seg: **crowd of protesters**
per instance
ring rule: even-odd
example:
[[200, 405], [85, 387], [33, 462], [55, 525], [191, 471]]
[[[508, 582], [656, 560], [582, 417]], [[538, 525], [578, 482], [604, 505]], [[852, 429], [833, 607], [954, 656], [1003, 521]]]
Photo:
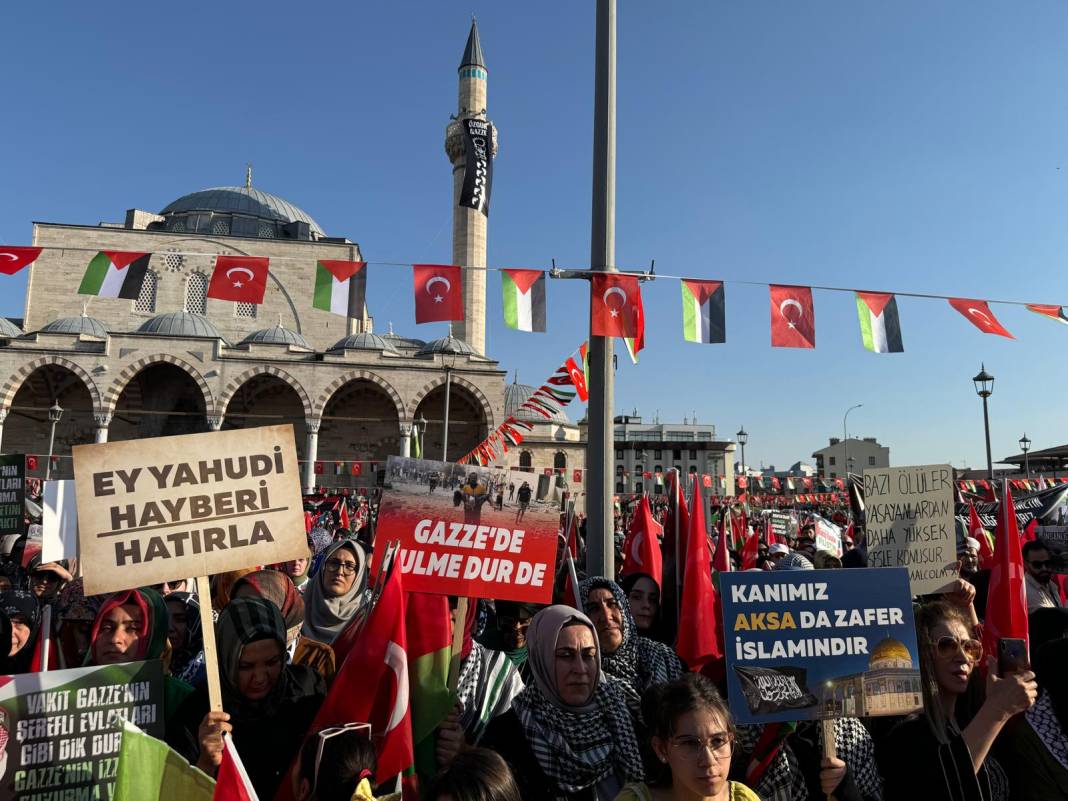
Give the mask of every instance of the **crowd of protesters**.
[[[1030, 624], [1030, 665], [1000, 675], [994, 655], [982, 653], [982, 596], [990, 580], [977, 564], [978, 541], [959, 536], [959, 580], [942, 596], [914, 599], [923, 686], [923, 712], [903, 719], [835, 719], [836, 757], [822, 755], [818, 723], [736, 725], [726, 704], [721, 672], [690, 673], [675, 651], [662, 604], [663, 589], [651, 575], [585, 576], [579, 542], [577, 601], [568, 606], [561, 587], [548, 607], [472, 598], [453, 710], [436, 730], [437, 773], [422, 785], [423, 796], [440, 801], [544, 801], [548, 799], [648, 801], [715, 799], [782, 801], [829, 797], [842, 801], [945, 799], [956, 801], [1042, 801], [1068, 798], [1068, 611], [1054, 573], [1053, 549], [1039, 540], [1023, 546]], [[230, 732], [260, 799], [271, 799], [283, 786], [297, 801], [383, 798], [397, 791], [396, 785], [375, 786], [376, 749], [359, 729], [309, 730], [338, 668], [333, 644], [343, 631], [370, 612], [369, 566], [376, 510], [373, 498], [342, 500], [346, 511], [312, 511], [306, 559], [213, 576], [210, 599], [196, 595], [192, 581], [181, 579], [101, 597], [85, 596], [76, 564], [26, 559], [24, 540], [0, 560], [0, 641], [12, 644], [0, 661], [0, 674], [28, 672], [45, 609], [50, 610], [58, 668], [161, 659], [166, 670], [164, 707], [168, 742], [192, 764], [213, 775], [221, 761], [224, 732]], [[732, 553], [734, 568], [772, 571], [847, 569], [866, 566], [862, 526], [846, 524], [841, 556], [816, 549], [814, 529], [805, 525], [772, 543], [761, 538], [755, 554]], [[210, 603], [214, 620], [224, 712], [209, 711], [200, 611]], [[512, 504], [518, 484], [493, 488], [493, 504], [505, 493]], [[743, 539], [761, 535], [747, 519]], [[622, 509], [617, 530], [628, 524]]]

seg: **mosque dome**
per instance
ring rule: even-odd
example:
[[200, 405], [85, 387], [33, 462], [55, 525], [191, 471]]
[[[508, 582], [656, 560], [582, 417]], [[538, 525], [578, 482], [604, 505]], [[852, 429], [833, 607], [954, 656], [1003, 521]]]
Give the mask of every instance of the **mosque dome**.
[[872, 670], [883, 668], [900, 668], [911, 669], [913, 665], [912, 655], [904, 644], [897, 640], [887, 637], [878, 643], [873, 649], [870, 656], [869, 665]]
[[325, 237], [325, 233], [316, 221], [299, 207], [277, 196], [251, 187], [230, 187], [209, 188], [182, 196], [166, 206], [159, 214], [165, 218], [165, 230], [267, 238], [304, 238], [282, 229], [293, 223], [303, 223], [307, 225], [313, 238]]
[[23, 335], [23, 331], [8, 319], [0, 316], [0, 337], [15, 338]]
[[97, 319], [84, 314], [80, 316], [65, 317], [51, 322], [40, 329], [41, 332], [50, 333], [84, 335], [105, 339], [108, 335], [108, 331], [103, 323]]
[[300, 333], [286, 328], [280, 324], [272, 327], [255, 331], [247, 335], [239, 344], [270, 344], [293, 345], [310, 350], [315, 350]]
[[361, 332], [346, 337], [340, 340], [331, 347], [329, 351], [355, 350], [378, 351], [399, 355], [395, 347], [383, 337], [369, 332]]
[[216, 327], [206, 317], [188, 312], [182, 311], [161, 314], [151, 318], [138, 327], [138, 333], [154, 334], [168, 336], [202, 338], [223, 339]]
[[468, 356], [473, 355], [478, 355], [476, 351], [467, 343], [450, 335], [430, 342], [424, 345], [416, 352], [415, 356], [431, 356], [439, 354], [451, 354]]
[[387, 333], [380, 337], [397, 350], [418, 350], [425, 346], [426, 342], [420, 339], [407, 337], [394, 333], [391, 321]]
[[547, 418], [543, 415], [528, 409], [519, 408], [537, 391], [535, 387], [514, 382], [505, 388], [504, 407], [505, 418], [513, 416], [518, 420], [533, 423], [549, 423], [563, 425], [572, 425], [570, 420], [562, 409], [556, 411], [551, 418]]

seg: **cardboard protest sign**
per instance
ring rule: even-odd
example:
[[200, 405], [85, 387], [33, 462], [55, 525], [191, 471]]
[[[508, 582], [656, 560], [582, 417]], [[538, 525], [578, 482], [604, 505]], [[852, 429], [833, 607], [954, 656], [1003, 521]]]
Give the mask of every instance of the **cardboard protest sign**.
[[43, 498], [42, 533], [42, 562], [49, 562], [75, 558], [78, 554], [77, 543], [77, 510], [74, 480], [45, 481]]
[[1043, 526], [1036, 526], [1035, 531], [1037, 539], [1047, 544], [1061, 548], [1068, 547], [1068, 525], [1047, 525]]
[[0, 537], [9, 535], [20, 536], [25, 532], [25, 458], [23, 454], [0, 455]]
[[813, 519], [815, 546], [818, 551], [826, 551], [838, 557], [842, 557], [842, 547], [841, 528], [835, 524], [816, 514]]
[[876, 468], [864, 471], [868, 562], [871, 567], [907, 567], [913, 595], [936, 593], [958, 578], [956, 567], [956, 538], [954, 516], [953, 471], [949, 465], [926, 465], [906, 467]]
[[0, 686], [0, 798], [22, 801], [49, 798], [107, 799], [111, 798], [122, 732], [109, 721], [115, 712], [153, 736], [162, 738], [165, 731], [162, 664], [156, 660], [152, 661], [14, 675]]
[[897, 568], [801, 571], [731, 572], [719, 574], [726, 645], [727, 683], [730, 709], [739, 722], [756, 724], [850, 716], [903, 715], [923, 707], [918, 650], [907, 570]]
[[784, 541], [787, 536], [796, 536], [798, 527], [796, 517], [788, 513], [772, 512], [769, 516], [771, 529], [772, 533], [779, 539]]
[[[531, 481], [490, 469], [390, 456], [387, 465], [387, 485], [383, 490], [376, 531], [374, 564], [379, 565], [388, 542], [400, 540], [400, 563], [406, 591], [488, 598], [545, 604], [551, 602], [559, 523], [558, 504], [534, 499], [536, 477], [531, 475]], [[497, 510], [494, 505], [497, 486], [510, 481], [518, 485], [514, 497]]]
[[291, 425], [285, 425], [73, 447], [77, 501], [79, 554], [84, 568], [85, 592], [90, 595], [166, 581], [183, 576], [200, 576], [308, 556], [299, 473]]

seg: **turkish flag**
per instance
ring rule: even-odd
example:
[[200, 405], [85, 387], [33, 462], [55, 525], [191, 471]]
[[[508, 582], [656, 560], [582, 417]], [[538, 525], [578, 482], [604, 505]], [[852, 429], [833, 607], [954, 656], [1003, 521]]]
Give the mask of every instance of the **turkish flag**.
[[641, 340], [644, 332], [644, 315], [638, 276], [632, 276], [598, 272], [593, 274], [591, 284], [591, 334], [597, 336], [631, 338]]
[[577, 483], [581, 483], [583, 479], [582, 473], [582, 469], [573, 469], [573, 482]]
[[218, 255], [215, 264], [206, 297], [222, 300], [242, 303], [261, 304], [265, 293], [269, 269], [269, 259], [265, 257], [254, 257]]
[[361, 462], [353, 462], [351, 465], [351, 476], [361, 476], [363, 471]]
[[741, 556], [742, 558], [742, 570], [749, 570], [756, 567], [756, 562], [759, 556], [759, 549], [760, 531], [755, 529], [748, 538], [744, 544]]
[[712, 477], [706, 474], [702, 476], [702, 486], [705, 488], [712, 488]]
[[704, 504], [700, 484], [694, 488], [685, 553], [685, 570], [682, 584], [676, 652], [690, 670], [698, 672], [723, 658], [723, 635], [720, 625], [720, 600], [712, 580], [708, 539], [705, 532]]
[[43, 250], [39, 247], [0, 246], [0, 274], [12, 275], [34, 262]]
[[807, 287], [784, 285], [770, 285], [771, 342], [772, 347], [815, 348], [815, 327], [814, 308], [811, 288]]
[[993, 314], [985, 301], [956, 298], [948, 298], [949, 304], [981, 331], [988, 334], [993, 334], [1014, 339], [1013, 335], [1004, 328]]
[[1022, 548], [1011, 488], [1006, 480], [1003, 486], [1003, 495], [1000, 507], [993, 561], [989, 582], [983, 637], [984, 653], [997, 656], [998, 651], [998, 641], [1003, 638], [1013, 638], [1028, 639], [1028, 609], [1026, 596]]
[[415, 314], [417, 324], [440, 321], [462, 321], [464, 317], [461, 268], [457, 266], [416, 264], [413, 268], [414, 278]]
[[322, 475], [324, 472], [324, 463], [321, 461], [316, 461], [314, 464], [314, 474], [318, 475]]
[[223, 735], [224, 746], [221, 761], [217, 771], [216, 782], [213, 794], [213, 801], [256, 801], [258, 797], [252, 785], [245, 768], [234, 746], [231, 736], [227, 733]]
[[575, 387], [580, 401], [584, 402], [588, 400], [588, 389], [584, 370], [580, 368], [572, 356], [565, 362], [564, 367], [568, 373], [572, 383]]
[[663, 527], [653, 519], [651, 507], [647, 496], [643, 495], [633, 516], [629, 530], [623, 546], [623, 563], [620, 570], [620, 576], [636, 573], [642, 573], [650, 576], [656, 583], [659, 588], [663, 586], [662, 555], [659, 539], [663, 532]]

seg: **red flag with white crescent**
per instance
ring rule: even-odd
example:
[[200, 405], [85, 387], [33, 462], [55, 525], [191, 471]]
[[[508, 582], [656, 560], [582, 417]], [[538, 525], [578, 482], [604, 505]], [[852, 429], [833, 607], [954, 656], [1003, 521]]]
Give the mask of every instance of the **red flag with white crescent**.
[[663, 532], [663, 527], [653, 519], [651, 507], [647, 496], [643, 495], [635, 511], [623, 548], [623, 562], [620, 572], [620, 577], [635, 573], [650, 575], [661, 589], [663, 585], [662, 554], [659, 539]]
[[642, 339], [644, 331], [644, 318], [639, 280], [637, 276], [623, 275], [612, 273], [594, 273], [591, 282], [591, 333], [596, 336]]
[[462, 272], [459, 266], [447, 265], [413, 264], [414, 286], [415, 314], [417, 324], [440, 321], [462, 321], [464, 317], [462, 282]]
[[781, 347], [815, 349], [815, 329], [814, 306], [811, 288], [802, 286], [780, 285], [770, 285], [771, 343], [772, 347]]
[[218, 255], [215, 264], [206, 297], [227, 301], [256, 304], [262, 304], [266, 290], [269, 268], [269, 259], [264, 257]]
[[1003, 496], [999, 512], [993, 563], [990, 576], [984, 624], [983, 640], [984, 652], [993, 655], [998, 654], [998, 640], [1005, 638], [1028, 639], [1028, 613], [1021, 539], [1011, 489], [1006, 481], [1004, 485]]
[[992, 334], [1014, 339], [1013, 335], [1000, 324], [985, 301], [959, 298], [949, 298], [948, 303], [983, 333]]
[[14, 274], [31, 264], [37, 259], [42, 251], [40, 247], [6, 246], [0, 244], [0, 273], [8, 275]]

